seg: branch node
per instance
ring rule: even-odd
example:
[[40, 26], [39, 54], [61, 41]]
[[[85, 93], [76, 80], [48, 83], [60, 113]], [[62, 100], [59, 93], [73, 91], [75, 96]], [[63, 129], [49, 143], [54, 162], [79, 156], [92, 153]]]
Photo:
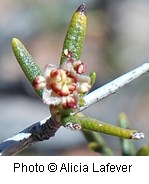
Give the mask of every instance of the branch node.
[[43, 124], [38, 126], [33, 127], [32, 134], [33, 137], [35, 141], [42, 141], [47, 140], [51, 137], [53, 137], [61, 125], [59, 122], [55, 121], [51, 118], [47, 120], [46, 123]]

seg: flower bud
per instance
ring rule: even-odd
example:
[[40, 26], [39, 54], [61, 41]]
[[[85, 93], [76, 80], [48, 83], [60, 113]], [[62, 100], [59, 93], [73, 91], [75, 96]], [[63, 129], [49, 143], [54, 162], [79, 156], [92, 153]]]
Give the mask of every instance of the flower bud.
[[40, 90], [46, 87], [46, 82], [44, 77], [42, 76], [37, 76], [33, 81], [33, 86], [35, 90]]

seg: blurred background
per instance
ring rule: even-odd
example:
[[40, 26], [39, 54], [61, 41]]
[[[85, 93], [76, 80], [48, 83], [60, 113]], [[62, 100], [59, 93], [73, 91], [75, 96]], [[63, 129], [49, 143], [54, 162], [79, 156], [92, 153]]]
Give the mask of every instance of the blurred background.
[[[11, 48], [11, 39], [15, 37], [19, 38], [28, 49], [34, 59], [43, 70], [45, 65], [48, 63], [58, 64], [60, 57], [65, 35], [68, 25], [73, 13], [83, 1], [86, 5], [88, 20], [86, 37], [83, 49], [82, 59], [88, 66], [88, 73], [95, 71], [97, 74], [97, 79], [93, 89], [95, 89], [148, 61], [149, 57], [149, 0], [124, 0], [126, 1], [114, 0], [110, 1], [106, 0], [77, 0], [73, 1], [65, 0], [58, 1], [46, 0], [1, 0], [0, 3], [0, 141], [12, 136], [30, 125], [50, 115], [49, 114], [48, 107], [40, 102], [41, 100], [34, 93], [32, 88], [26, 79], [13, 54]], [[96, 104], [84, 111], [85, 114], [99, 119], [112, 124], [117, 124], [119, 113], [124, 112], [128, 115], [131, 128], [140, 130], [145, 133], [145, 140], [133, 141], [137, 148], [139, 148], [144, 145], [149, 144], [149, 84], [149, 76], [146, 74], [118, 91], [114, 94]], [[49, 140], [35, 144], [21, 153], [27, 155], [99, 155], [88, 149], [86, 140], [80, 132], [76, 132], [60, 128], [54, 137]], [[114, 151], [116, 155], [120, 155], [120, 144], [119, 139], [108, 135], [103, 135], [107, 143]]]

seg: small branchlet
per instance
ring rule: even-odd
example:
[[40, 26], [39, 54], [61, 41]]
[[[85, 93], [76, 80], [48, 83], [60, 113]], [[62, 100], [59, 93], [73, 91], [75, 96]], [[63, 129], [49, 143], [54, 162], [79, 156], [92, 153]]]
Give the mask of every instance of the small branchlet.
[[127, 139], [140, 139], [144, 138], [144, 134], [141, 132], [136, 131], [138, 130], [132, 130], [123, 128], [109, 124], [103, 122], [99, 120], [89, 117], [83, 117], [69, 116], [67, 117], [62, 117], [61, 121], [63, 125], [68, 127], [68, 126], [73, 129], [74, 129], [74, 125], [75, 127], [77, 123], [77, 127], [82, 128], [80, 129], [85, 129], [97, 132], [101, 132], [102, 133]]

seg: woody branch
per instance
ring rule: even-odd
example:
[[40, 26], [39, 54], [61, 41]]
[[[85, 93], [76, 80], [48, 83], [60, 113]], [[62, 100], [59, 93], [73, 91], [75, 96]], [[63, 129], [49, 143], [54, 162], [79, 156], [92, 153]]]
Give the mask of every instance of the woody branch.
[[[61, 125], [60, 123], [55, 121], [50, 117], [48, 117], [43, 120], [36, 123], [25, 129], [19, 133], [14, 136], [3, 141], [0, 145], [0, 154], [1, 156], [10, 155], [14, 155], [33, 144], [39, 141], [43, 141], [48, 139], [53, 136], [54, 136], [58, 129]], [[119, 89], [149, 71], [149, 63], [145, 63], [139, 67], [121, 76], [107, 84], [99, 88], [85, 96], [84, 99], [86, 104], [75, 112], [73, 115], [89, 107], [100, 100], [114, 93]]]

